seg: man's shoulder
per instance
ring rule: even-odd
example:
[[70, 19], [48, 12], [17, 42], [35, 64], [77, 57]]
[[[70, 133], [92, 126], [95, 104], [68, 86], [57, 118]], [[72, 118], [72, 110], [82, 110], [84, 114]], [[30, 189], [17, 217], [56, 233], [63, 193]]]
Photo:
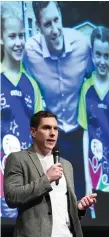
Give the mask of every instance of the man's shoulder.
[[83, 41], [87, 43], [88, 44], [89, 43], [87, 37], [80, 31], [73, 28], [63, 28], [64, 34], [65, 35], [67, 35], [67, 38], [73, 42], [80, 41], [82, 40]]
[[59, 161], [63, 162], [61, 163], [68, 166], [72, 166], [71, 162], [61, 157], [61, 160]]
[[15, 158], [19, 160], [21, 158], [22, 159], [26, 154], [27, 156], [27, 150], [22, 150], [24, 151], [11, 152], [8, 156], [7, 158], [10, 159], [8, 158], [12, 159], [16, 159]]
[[27, 50], [33, 50], [34, 49], [35, 51], [35, 47], [40, 47], [41, 43], [41, 35], [42, 34], [38, 33], [37, 34], [27, 39], [29, 40], [26, 41], [25, 48]]

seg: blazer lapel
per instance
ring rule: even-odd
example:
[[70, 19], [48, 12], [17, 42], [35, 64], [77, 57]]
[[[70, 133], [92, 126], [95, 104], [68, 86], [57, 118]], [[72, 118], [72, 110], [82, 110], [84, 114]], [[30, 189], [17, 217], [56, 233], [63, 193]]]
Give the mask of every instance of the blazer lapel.
[[42, 176], [44, 172], [42, 166], [38, 157], [35, 151], [34, 150], [33, 146], [31, 146], [27, 151], [30, 158], [34, 164], [40, 176]]
[[61, 157], [61, 161], [63, 168], [63, 170], [66, 181], [68, 188], [73, 194], [74, 198], [75, 196], [75, 195], [72, 184], [72, 181], [70, 177], [68, 168], [67, 168], [65, 163], [64, 162], [62, 158]]

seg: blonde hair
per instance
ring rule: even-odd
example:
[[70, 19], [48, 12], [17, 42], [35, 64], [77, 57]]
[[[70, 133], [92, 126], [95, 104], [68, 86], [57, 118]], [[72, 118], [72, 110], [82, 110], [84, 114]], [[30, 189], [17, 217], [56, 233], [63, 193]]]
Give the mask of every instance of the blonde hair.
[[5, 23], [7, 19], [14, 18], [18, 19], [20, 22], [21, 20], [21, 22], [23, 26], [23, 21], [22, 17], [21, 12], [20, 12], [18, 7], [16, 3], [16, 7], [15, 4], [14, 6], [12, 2], [2, 2], [1, 5], [1, 44], [0, 42], [1, 46], [1, 61], [3, 60], [4, 56], [4, 47], [2, 43], [3, 35], [3, 33], [5, 29]]

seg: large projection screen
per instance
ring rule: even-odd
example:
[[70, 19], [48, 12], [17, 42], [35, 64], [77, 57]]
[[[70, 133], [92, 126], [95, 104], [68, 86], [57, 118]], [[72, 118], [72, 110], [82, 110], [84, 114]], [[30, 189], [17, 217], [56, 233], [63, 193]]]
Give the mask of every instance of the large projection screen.
[[[62, 14], [63, 27], [75, 28], [74, 29], [81, 32], [86, 37], [89, 42], [90, 40], [90, 36], [93, 30], [97, 26], [104, 26], [109, 28], [109, 2], [107, 1], [59, 1]], [[39, 33], [39, 29], [36, 25], [36, 22], [32, 7], [32, 1], [11, 1], [3, 2], [2, 0], [1, 4], [3, 8], [1, 8], [1, 15], [8, 11], [8, 15], [10, 11], [14, 11], [14, 14], [20, 14], [23, 20], [25, 31], [25, 42], [27, 42], [29, 38]], [[14, 224], [17, 214], [17, 209], [9, 209], [5, 201], [3, 186], [4, 173], [4, 169], [7, 157], [9, 153], [6, 148], [4, 144], [7, 140], [5, 139], [7, 135], [10, 147], [12, 142], [14, 146], [18, 146], [19, 149], [23, 149], [28, 148], [23, 143], [23, 148], [19, 145], [20, 143], [17, 144], [17, 139], [13, 140], [12, 137], [9, 137], [9, 133], [5, 133], [6, 128], [2, 127], [1, 130], [1, 164], [0, 168], [1, 178], [1, 216], [3, 224]], [[109, 226], [109, 183], [106, 191], [96, 190], [97, 194], [98, 194], [97, 199], [97, 203], [94, 208], [88, 210], [84, 219], [82, 223], [84, 227], [85, 226]], [[77, 187], [77, 185], [75, 190], [81, 195], [85, 195], [85, 190], [84, 186], [86, 181], [84, 177], [84, 165], [82, 160], [83, 167], [81, 170], [81, 166], [78, 161], [78, 165], [77, 170], [78, 174], [76, 177], [78, 185], [81, 178], [80, 175], [83, 171], [83, 188], [81, 185]], [[2, 120], [9, 119], [8, 115], [8, 103], [4, 95], [1, 91], [1, 108]], [[11, 125], [11, 130], [15, 131], [17, 125], [14, 121]], [[4, 110], [4, 107], [7, 102], [7, 112], [3, 114]], [[14, 103], [14, 99], [12, 107], [17, 107], [18, 105]], [[109, 175], [109, 160], [107, 161], [108, 167], [108, 177]], [[22, 126], [22, 130], [23, 128], [25, 134], [25, 126]], [[2, 89], [3, 83], [1, 79], [1, 87]], [[23, 116], [20, 113], [19, 116]], [[93, 192], [95, 191], [93, 188]], [[43, 98], [43, 91], [42, 96]], [[53, 81], [52, 84], [53, 87]], [[44, 97], [43, 100], [44, 102]], [[29, 131], [29, 126], [28, 129]], [[108, 152], [109, 154], [109, 149]], [[75, 169], [74, 172], [75, 174]], [[96, 175], [95, 178], [96, 180]]]

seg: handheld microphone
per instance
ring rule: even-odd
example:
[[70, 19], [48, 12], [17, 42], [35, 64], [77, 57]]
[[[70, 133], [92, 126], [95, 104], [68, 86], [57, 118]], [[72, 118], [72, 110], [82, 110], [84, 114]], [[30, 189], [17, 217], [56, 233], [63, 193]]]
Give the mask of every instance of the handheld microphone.
[[[53, 150], [52, 154], [53, 152], [54, 164], [55, 164], [59, 162], [60, 162], [60, 152], [58, 148], [56, 146], [55, 148], [54, 146]], [[56, 180], [56, 185], [60, 184], [59, 183], [59, 180]]]

